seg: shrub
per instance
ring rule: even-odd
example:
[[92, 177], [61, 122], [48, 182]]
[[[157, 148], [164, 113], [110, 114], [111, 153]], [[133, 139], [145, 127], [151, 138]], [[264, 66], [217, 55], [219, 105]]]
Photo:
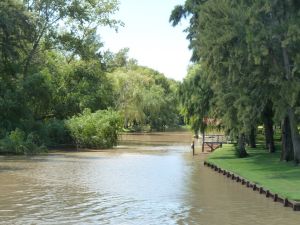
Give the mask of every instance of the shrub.
[[32, 132], [27, 135], [26, 134], [25, 132], [18, 128], [13, 131], [12, 131], [4, 138], [0, 140], [0, 152], [4, 153], [19, 154], [32, 155], [46, 150], [46, 148], [42, 145], [38, 145], [37, 143], [39, 139], [38, 135], [37, 134]]
[[46, 131], [46, 137], [45, 144], [46, 142], [49, 147], [49, 145], [54, 146], [62, 144], [70, 144], [72, 141], [70, 134], [65, 124], [65, 120], [51, 119], [44, 123], [44, 128]]
[[54, 118], [46, 118], [48, 119], [37, 121], [36, 121], [32, 119], [23, 120], [21, 126], [22, 124], [22, 130], [24, 130], [26, 134], [33, 133], [39, 137], [35, 140], [37, 145], [41, 145], [43, 144], [47, 146], [57, 146], [63, 144], [70, 144], [72, 143], [72, 139], [67, 128], [66, 129], [65, 121]]
[[72, 137], [77, 146], [77, 147], [96, 148], [110, 148], [117, 144], [118, 137], [118, 133], [121, 129], [122, 125], [122, 121], [121, 117], [119, 113], [111, 110], [100, 110], [93, 113], [87, 108], [83, 113], [73, 117], [67, 121], [66, 120], [66, 125], [69, 130]]

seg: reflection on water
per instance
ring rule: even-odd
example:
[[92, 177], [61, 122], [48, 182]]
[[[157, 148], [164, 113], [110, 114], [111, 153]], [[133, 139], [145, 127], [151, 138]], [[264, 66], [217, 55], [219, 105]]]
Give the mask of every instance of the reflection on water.
[[90, 152], [59, 153], [29, 158], [19, 157], [0, 157], [0, 224], [202, 224], [206, 225], [265, 224], [299, 224], [300, 214], [264, 198], [232, 181], [202, 166], [204, 155], [192, 156], [190, 151], [191, 133], [157, 133], [149, 135], [125, 135], [117, 148], [108, 151]]

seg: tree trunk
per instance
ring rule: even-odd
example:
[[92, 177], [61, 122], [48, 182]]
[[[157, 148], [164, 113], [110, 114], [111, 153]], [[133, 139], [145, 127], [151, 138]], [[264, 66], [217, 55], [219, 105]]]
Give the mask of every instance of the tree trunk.
[[38, 49], [40, 42], [45, 32], [46, 32], [47, 24], [44, 24], [44, 25], [39, 35], [38, 35], [36, 40], [34, 41], [33, 46], [25, 62], [24, 70], [23, 73], [25, 77], [27, 76], [29, 68], [30, 65], [34, 55], [35, 54], [37, 49]]
[[252, 126], [249, 136], [249, 144], [251, 148], [256, 148], [256, 129], [253, 127]]
[[267, 148], [270, 153], [274, 153], [275, 151], [274, 137], [273, 122], [273, 115], [272, 102], [270, 101], [268, 101], [263, 112], [263, 117], [265, 136], [265, 144], [266, 150]]
[[269, 153], [274, 153], [275, 151], [274, 136], [273, 138], [274, 133], [273, 128], [273, 121], [267, 118], [268, 119], [265, 119], [264, 123], [265, 135], [265, 139], [266, 149], [268, 149]]
[[294, 159], [296, 163], [299, 163], [300, 159], [300, 137], [299, 132], [297, 127], [297, 123], [296, 121], [294, 112], [290, 106], [288, 110], [288, 115], [291, 134], [292, 143], [293, 147]]
[[291, 130], [290, 125], [289, 118], [287, 115], [283, 120], [281, 128], [282, 134], [282, 148], [281, 157], [281, 161], [285, 160], [286, 161], [290, 161], [294, 160], [294, 156], [293, 145], [291, 135]]
[[237, 154], [237, 155], [239, 158], [243, 158], [248, 156], [248, 153], [246, 152], [245, 145], [245, 134], [239, 134], [237, 146], [236, 150]]
[[[292, 143], [294, 156], [294, 159], [296, 163], [299, 163], [300, 159], [300, 137], [299, 132], [297, 126], [297, 122], [295, 118], [295, 114], [291, 106], [288, 106], [287, 109], [287, 114], [289, 121], [290, 128], [291, 134]], [[288, 53], [286, 48], [284, 47], [282, 47], [282, 51], [284, 64], [285, 73], [285, 77], [289, 82], [293, 82], [293, 77], [291, 71], [291, 65]]]
[[128, 120], [125, 116], [124, 123], [124, 128], [127, 129], [128, 129]]
[[289, 56], [286, 48], [284, 46], [282, 49], [283, 60], [284, 62], [285, 76], [287, 80], [291, 80], [292, 76], [291, 78], [292, 75], [291, 72], [291, 68]]

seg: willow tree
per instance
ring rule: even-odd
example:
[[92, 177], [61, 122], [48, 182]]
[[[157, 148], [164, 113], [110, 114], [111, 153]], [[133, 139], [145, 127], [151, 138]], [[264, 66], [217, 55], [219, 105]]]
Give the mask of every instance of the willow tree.
[[182, 106], [181, 105], [181, 110], [184, 117], [188, 124], [190, 124], [196, 136], [198, 134], [199, 130], [203, 133], [206, 127], [205, 120], [209, 115], [211, 100], [212, 102], [213, 93], [207, 80], [207, 76], [198, 64], [196, 64], [190, 67], [187, 75], [180, 87], [179, 94], [180, 101]]
[[112, 81], [113, 85], [115, 104], [116, 109], [121, 112], [124, 118], [124, 127], [127, 128], [140, 129], [146, 125], [150, 127], [150, 129], [163, 130], [167, 127], [171, 127], [177, 124], [178, 117], [176, 95], [176, 86], [174, 87], [171, 82], [161, 74], [151, 69], [136, 65], [131, 67], [124, 67], [114, 70], [114, 72], [108, 74]]

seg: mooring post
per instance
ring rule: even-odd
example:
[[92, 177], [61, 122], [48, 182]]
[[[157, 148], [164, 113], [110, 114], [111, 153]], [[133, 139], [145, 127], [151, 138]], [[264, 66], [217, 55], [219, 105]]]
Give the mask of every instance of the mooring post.
[[194, 141], [193, 139], [191, 146], [193, 154], [194, 157], [195, 154], [195, 150]]
[[202, 138], [202, 152], [204, 152], [204, 148], [205, 138], [205, 132], [203, 129]]

